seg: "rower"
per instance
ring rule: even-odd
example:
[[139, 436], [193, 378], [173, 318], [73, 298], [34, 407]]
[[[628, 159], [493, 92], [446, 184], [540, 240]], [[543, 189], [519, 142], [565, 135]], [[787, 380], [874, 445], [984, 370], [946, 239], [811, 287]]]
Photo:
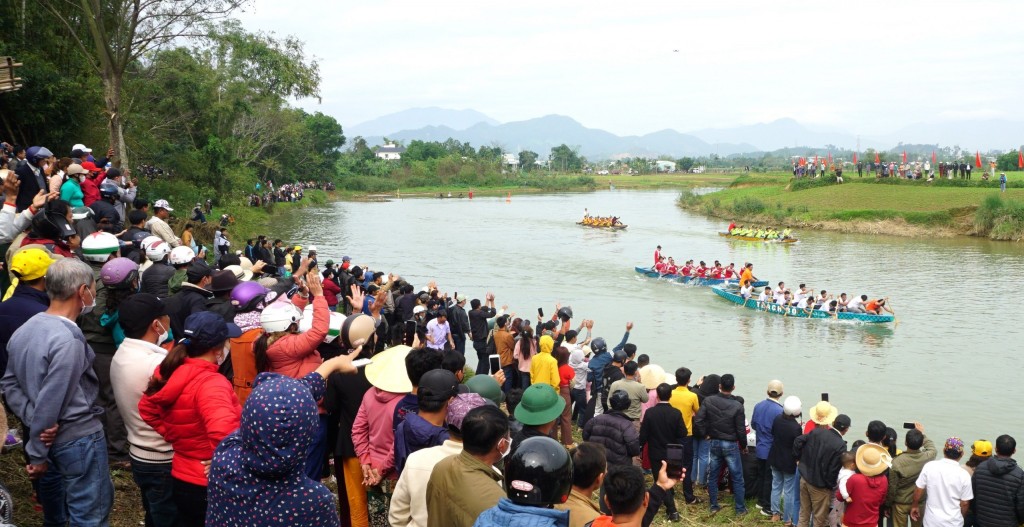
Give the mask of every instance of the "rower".
[[864, 308], [867, 313], [877, 315], [881, 315], [883, 310], [888, 312], [891, 314], [895, 313], [886, 305], [887, 299], [876, 299], [867, 301]]
[[782, 239], [790, 239], [791, 237], [791, 228], [787, 228], [782, 231]]
[[732, 232], [736, 227], [736, 225], [734, 221], [730, 223], [727, 229], [727, 232], [731, 234]]
[[672, 257], [668, 257], [668, 262], [665, 268], [665, 275], [675, 275], [678, 273], [678, 269]]
[[657, 264], [655, 264], [654, 269], [656, 271], [660, 274], [665, 274], [666, 262], [666, 258], [663, 256], [661, 256]]
[[693, 272], [693, 259], [686, 261], [681, 271], [682, 276], [687, 277], [691, 276]]
[[723, 271], [722, 278], [727, 279], [731, 279], [735, 277], [735, 272], [734, 263], [730, 263]]
[[661, 252], [662, 246], [658, 245], [655, 250], [654, 253], [654, 264], [656, 265], [660, 260], [661, 256]]
[[[753, 263], [746, 263], [740, 277], [740, 284], [741, 286], [747, 283], [751, 283], [756, 280], [753, 274]], [[766, 288], [766, 290], [770, 291], [770, 288]]]
[[776, 297], [782, 297], [786, 291], [784, 282], [780, 281], [779, 283], [778, 281], [778, 286], [775, 290], [774, 293]]
[[707, 269], [705, 261], [700, 261], [699, 265], [695, 271], [695, 275], [700, 278], [706, 278], [707, 274]]

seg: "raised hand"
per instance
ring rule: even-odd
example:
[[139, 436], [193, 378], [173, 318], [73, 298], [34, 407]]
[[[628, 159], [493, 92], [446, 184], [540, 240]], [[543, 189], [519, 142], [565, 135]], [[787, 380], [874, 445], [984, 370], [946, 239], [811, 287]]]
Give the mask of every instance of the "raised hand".
[[323, 291], [321, 278], [318, 272], [311, 270], [306, 275], [306, 283], [310, 294], [315, 297], [319, 296], [323, 296]]

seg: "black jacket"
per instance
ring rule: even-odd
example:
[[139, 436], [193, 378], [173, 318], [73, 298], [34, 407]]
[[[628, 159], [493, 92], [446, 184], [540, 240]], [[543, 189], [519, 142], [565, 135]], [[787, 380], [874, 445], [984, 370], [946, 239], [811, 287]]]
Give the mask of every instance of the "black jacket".
[[773, 420], [772, 430], [773, 443], [768, 455], [767, 460], [772, 467], [786, 474], [795, 474], [797, 457], [794, 457], [793, 448], [794, 441], [801, 435], [802, 431], [797, 419], [780, 414]]
[[233, 323], [236, 314], [236, 310], [231, 301], [230, 295], [225, 297], [218, 297], [210, 298], [206, 303], [206, 310], [218, 314], [227, 322]]
[[605, 411], [609, 411], [608, 400], [610, 393], [610, 388], [613, 383], [626, 377], [625, 376], [620, 367], [615, 365], [614, 363], [609, 363], [604, 369], [602, 373], [602, 382], [600, 399]]
[[[33, 171], [28, 162], [18, 166], [15, 173], [20, 183], [16, 200], [16, 207], [18, 213], [30, 206], [34, 197], [43, 187], [40, 186], [39, 180]], [[44, 173], [40, 170], [40, 176], [45, 177]]]
[[186, 281], [179, 292], [165, 300], [165, 309], [170, 318], [171, 328], [176, 339], [184, 338], [184, 323], [188, 316], [194, 313], [206, 310], [206, 301], [213, 297], [212, 293]]
[[279, 247], [275, 247], [273, 250], [274, 263], [277, 267], [281, 268], [285, 267], [286, 263], [286, 257], [283, 249]]
[[105, 199], [99, 199], [91, 204], [90, 207], [93, 212], [97, 226], [103, 231], [116, 234], [123, 230], [123, 223], [116, 206]]
[[162, 262], [154, 262], [142, 275], [140, 283], [140, 292], [152, 294], [163, 300], [168, 298], [169, 294], [169, 282], [176, 270], [171, 266]]
[[606, 450], [608, 464], [625, 465], [631, 465], [633, 456], [638, 456], [641, 451], [638, 434], [632, 420], [622, 413], [613, 411], [595, 417], [587, 422], [584, 428], [582, 436], [584, 440], [602, 444]]
[[1024, 523], [1024, 472], [1012, 458], [992, 457], [977, 466], [972, 477], [972, 487], [974, 496], [973, 507], [975, 513], [976, 525], [983, 527], [1015, 527]]
[[670, 444], [683, 445], [688, 433], [681, 412], [666, 402], [660, 402], [656, 405], [648, 409], [644, 415], [641, 425], [639, 436], [640, 446], [648, 446], [648, 453], [652, 467], [660, 467], [660, 461], [666, 459], [666, 447]]
[[742, 404], [735, 396], [720, 393], [705, 398], [694, 418], [693, 426], [695, 431], [700, 433], [699, 437], [725, 441], [746, 441], [745, 412]]
[[471, 335], [471, 340], [479, 342], [486, 341], [489, 332], [488, 319], [493, 318], [496, 314], [496, 310], [493, 308], [482, 306], [478, 309], [471, 309], [468, 314], [470, 323]]
[[813, 486], [830, 490], [836, 487], [839, 470], [841, 469], [841, 456], [847, 449], [846, 443], [841, 435], [833, 429], [822, 427], [818, 427], [808, 434], [800, 435], [794, 442], [794, 454], [799, 461], [801, 477]]

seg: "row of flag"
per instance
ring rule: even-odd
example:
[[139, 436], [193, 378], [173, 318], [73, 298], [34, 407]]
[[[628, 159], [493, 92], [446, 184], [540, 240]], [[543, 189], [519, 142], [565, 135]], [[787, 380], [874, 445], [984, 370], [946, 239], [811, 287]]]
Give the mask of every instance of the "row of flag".
[[[1024, 169], [1024, 152], [1018, 150], [1018, 168]], [[976, 151], [975, 167], [982, 168], [982, 163], [980, 151]], [[932, 164], [937, 164], [937, 156], [934, 150], [931, 157]], [[801, 166], [805, 166], [808, 160], [801, 157], [798, 163]], [[902, 163], [907, 163], [907, 154], [905, 150], [902, 153]], [[852, 162], [858, 164], [858, 154], [854, 151]], [[829, 151], [827, 158], [827, 164], [832, 165], [832, 156]], [[881, 162], [880, 157], [876, 151], [874, 161], [876, 164]], [[815, 166], [819, 163], [819, 157], [815, 154], [814, 159]]]

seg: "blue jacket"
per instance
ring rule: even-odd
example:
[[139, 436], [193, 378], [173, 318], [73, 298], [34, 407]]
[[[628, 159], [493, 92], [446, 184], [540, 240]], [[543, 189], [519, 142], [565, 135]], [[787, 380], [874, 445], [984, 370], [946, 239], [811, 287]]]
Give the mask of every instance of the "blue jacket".
[[314, 372], [298, 380], [274, 373], [260, 373], [255, 380], [253, 390], [243, 409], [240, 429], [225, 438], [217, 448], [210, 468], [206, 525], [212, 527], [236, 526], [259, 527], [291, 525], [336, 527], [340, 523], [333, 497], [328, 488], [306, 476], [304, 470], [305, 460], [319, 428], [317, 401], [325, 392], [325, 381], [318, 373]]
[[622, 350], [628, 341], [629, 336], [629, 332], [627, 331], [618, 345], [614, 347], [612, 351], [597, 354], [589, 361], [588, 366], [589, 370], [588, 377], [588, 381], [592, 383], [593, 389], [599, 388], [602, 384], [603, 375], [605, 367], [611, 363], [613, 353]]
[[30, 318], [36, 314], [45, 311], [49, 305], [49, 298], [45, 292], [36, 290], [23, 284], [19, 284], [14, 291], [9, 299], [0, 303], [0, 377], [6, 369], [8, 360], [7, 345], [14, 332], [19, 328]]
[[783, 409], [782, 404], [777, 401], [770, 399], [766, 399], [756, 404], [751, 417], [750, 424], [751, 428], [755, 430], [756, 434], [756, 457], [763, 460], [767, 459], [772, 447], [773, 441], [772, 428], [776, 417], [783, 413]]
[[542, 508], [515, 504], [507, 498], [501, 498], [496, 506], [486, 510], [479, 516], [472, 527], [569, 527], [569, 511]]
[[422, 449], [440, 445], [450, 436], [445, 426], [435, 426], [424, 419], [416, 413], [409, 413], [398, 426], [395, 432], [394, 445], [395, 466], [397, 473], [401, 474], [406, 461], [411, 454]]

